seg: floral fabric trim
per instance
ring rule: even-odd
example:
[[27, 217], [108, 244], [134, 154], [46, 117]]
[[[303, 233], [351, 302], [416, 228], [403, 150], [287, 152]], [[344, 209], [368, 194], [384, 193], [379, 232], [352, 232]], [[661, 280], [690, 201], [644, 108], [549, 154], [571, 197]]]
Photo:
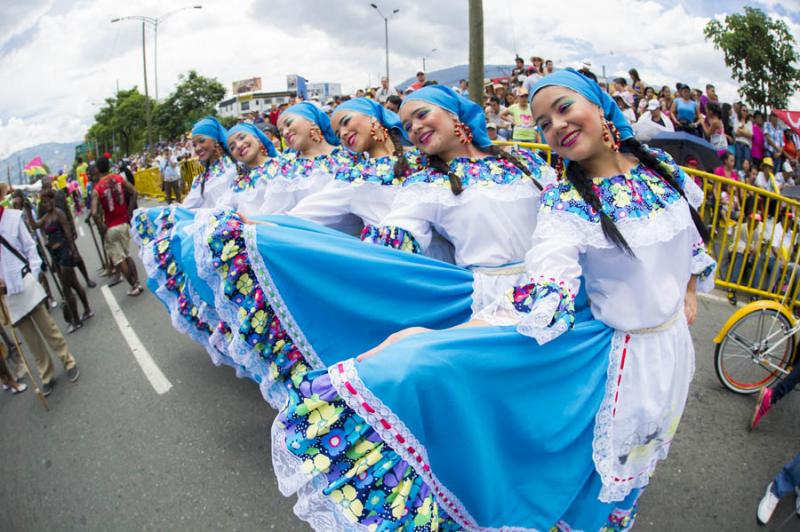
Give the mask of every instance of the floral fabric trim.
[[229, 332], [228, 340], [232, 357], [261, 380], [263, 397], [275, 408], [281, 407], [285, 398], [284, 386], [310, 369], [303, 355], [284, 327], [269, 300], [256, 274], [245, 237], [247, 228], [236, 213], [229, 211], [209, 219], [206, 237], [212, 267], [218, 275], [217, 290], [227, 309]]
[[198, 188], [200, 185], [220, 176], [225, 175], [235, 164], [226, 154], [214, 161], [204, 172], [196, 176], [191, 185], [192, 189]]
[[353, 164], [356, 160], [356, 156], [350, 152], [340, 147], [335, 147], [330, 154], [321, 155], [314, 158], [300, 158], [297, 151], [291, 151], [283, 152], [278, 160], [278, 166], [277, 175], [291, 177], [308, 177], [313, 171], [318, 170], [334, 175], [343, 169]]
[[271, 179], [277, 174], [279, 166], [278, 158], [270, 158], [263, 164], [257, 167], [248, 169], [243, 173], [237, 174], [231, 186], [232, 190], [236, 193], [240, 193], [253, 190], [258, 182], [264, 179]]
[[275, 469], [288, 474], [294, 467], [308, 481], [318, 477], [319, 492], [351, 523], [357, 523], [372, 530], [461, 530], [462, 526], [451, 518], [427, 483], [409, 463], [383, 439], [359, 414], [352, 410], [339, 394], [328, 372], [316, 371], [303, 377], [299, 387], [289, 390], [289, 403], [276, 420], [277, 432], [285, 439], [273, 443], [288, 449], [294, 459], [294, 464], [282, 460], [281, 467]]
[[[615, 222], [631, 219], [647, 219], [671, 205], [682, 200], [681, 194], [668, 185], [658, 174], [639, 164], [628, 173], [593, 181], [592, 188], [599, 198], [604, 211]], [[563, 181], [544, 190], [542, 201], [541, 212], [554, 211], [570, 213], [590, 222], [597, 223], [600, 219], [599, 213], [586, 203], [572, 183], [568, 181]]]
[[388, 156], [372, 158], [362, 155], [355, 155], [356, 159], [349, 165], [342, 166], [335, 176], [335, 180], [347, 182], [352, 184], [373, 183], [383, 185], [400, 185], [405, 178], [419, 170], [424, 160], [418, 150], [414, 149], [404, 152], [410, 169], [398, 179], [394, 174], [394, 168], [396, 161], [395, 156]]
[[[632, 529], [638, 516], [638, 504], [634, 503], [632, 507], [627, 509], [615, 508], [609, 515], [606, 523], [598, 529], [598, 532], [626, 532]], [[551, 528], [548, 532], [579, 532], [573, 528], [566, 521], [560, 521], [557, 525]]]
[[717, 266], [716, 262], [706, 249], [705, 244], [702, 240], [698, 240], [692, 246], [692, 274], [698, 276], [698, 287], [701, 291], [706, 292], [710, 291], [714, 286], [714, 276]]
[[131, 234], [135, 242], [140, 248], [140, 254], [141, 252], [141, 247], [156, 238], [157, 232], [156, 228], [147, 215], [145, 209], [137, 209], [134, 214], [131, 220]]
[[370, 224], [364, 227], [360, 237], [362, 241], [368, 242], [403, 251], [415, 254], [422, 254], [422, 248], [411, 233], [399, 227], [391, 226], [384, 226], [378, 227]]
[[206, 305], [191, 287], [171, 252], [170, 245], [174, 223], [174, 209], [170, 207], [161, 210], [153, 223], [143, 209], [138, 209], [133, 218], [132, 232], [140, 247], [140, 256], [148, 276], [155, 281], [158, 286], [155, 292], [168, 309], [172, 325], [180, 332], [186, 335], [205, 348], [215, 365], [225, 364], [236, 366], [225, 354], [225, 349], [221, 350], [210, 341], [215, 326], [220, 320], [214, 309]]
[[[523, 171], [510, 161], [506, 159], [500, 159], [495, 156], [487, 156], [480, 158], [471, 158], [463, 157], [455, 159], [449, 163], [449, 170], [461, 180], [462, 187], [466, 189], [470, 187], [501, 185], [506, 185], [518, 182], [528, 177]], [[542, 182], [543, 172], [548, 172], [549, 166], [537, 155], [528, 149], [516, 149], [511, 152], [526, 166], [536, 180]], [[450, 187], [448, 176], [432, 168], [428, 167], [411, 176], [403, 182], [403, 186], [409, 186], [422, 183]], [[553, 178], [548, 178], [544, 181], [551, 182]]]
[[575, 310], [574, 303], [575, 296], [569, 289], [564, 281], [559, 281], [554, 278], [547, 278], [540, 276], [537, 280], [510, 290], [507, 297], [515, 310], [520, 313], [527, 315], [518, 325], [518, 332], [534, 338], [541, 344], [545, 343], [571, 328], [575, 320], [574, 314]]

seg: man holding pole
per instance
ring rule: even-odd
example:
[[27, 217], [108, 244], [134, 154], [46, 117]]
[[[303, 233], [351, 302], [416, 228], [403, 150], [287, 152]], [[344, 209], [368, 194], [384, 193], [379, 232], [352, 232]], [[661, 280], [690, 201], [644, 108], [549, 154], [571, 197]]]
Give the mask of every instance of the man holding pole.
[[[80, 373], [76, 361], [69, 351], [65, 340], [46, 308], [46, 294], [37, 280], [41, 267], [41, 260], [36, 249], [36, 244], [22, 219], [22, 211], [0, 208], [0, 291], [2, 302], [3, 316], [13, 328], [18, 329], [35, 359], [42, 383], [42, 393], [45, 397], [50, 394], [55, 383], [53, 365], [46, 347], [45, 342], [60, 359], [68, 377], [72, 382], [76, 381]], [[8, 192], [7, 184], [0, 184], [0, 202]]]

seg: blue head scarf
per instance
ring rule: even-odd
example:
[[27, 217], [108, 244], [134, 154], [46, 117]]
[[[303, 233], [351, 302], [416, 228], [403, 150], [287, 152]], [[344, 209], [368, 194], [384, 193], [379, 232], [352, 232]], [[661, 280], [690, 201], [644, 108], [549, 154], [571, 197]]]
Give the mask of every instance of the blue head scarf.
[[571, 68], [567, 68], [553, 73], [541, 79], [534, 84], [529, 95], [529, 102], [531, 102], [536, 93], [543, 88], [551, 86], [560, 86], [573, 90], [601, 108], [606, 119], [611, 121], [619, 132], [621, 141], [634, 137], [633, 129], [611, 96], [600, 87], [598, 83]]
[[193, 127], [191, 133], [192, 136], [201, 135], [214, 139], [221, 145], [224, 152], [229, 155], [229, 152], [226, 140], [228, 132], [216, 118], [209, 116], [198, 121]]
[[399, 116], [391, 110], [387, 109], [378, 103], [368, 98], [355, 98], [344, 102], [335, 108], [334, 112], [349, 110], [377, 119], [382, 125], [391, 131], [396, 131], [400, 136], [401, 140], [404, 145], [411, 145], [411, 144], [404, 130]]
[[294, 114], [310, 121], [319, 127], [326, 141], [333, 146], [338, 145], [339, 141], [332, 128], [329, 117], [315, 105], [309, 102], [301, 102], [286, 109], [283, 113]]
[[270, 157], [276, 157], [278, 153], [270, 139], [260, 129], [253, 125], [248, 123], [239, 123], [228, 130], [228, 137], [238, 132], [243, 132], [248, 133], [256, 137], [261, 144], [266, 148], [267, 152]]
[[490, 146], [492, 142], [488, 135], [485, 118], [484, 111], [478, 104], [458, 94], [452, 88], [442, 85], [430, 85], [413, 92], [404, 99], [403, 106], [409, 101], [417, 100], [428, 102], [456, 115], [460, 121], [468, 126], [473, 134], [472, 143], [478, 147], [484, 148]]

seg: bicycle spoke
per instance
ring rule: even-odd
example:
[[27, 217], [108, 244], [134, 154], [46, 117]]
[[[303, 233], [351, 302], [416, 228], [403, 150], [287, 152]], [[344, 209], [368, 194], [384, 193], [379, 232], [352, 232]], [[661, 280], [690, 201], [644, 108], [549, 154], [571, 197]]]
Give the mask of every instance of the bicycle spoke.
[[[753, 342], [746, 338], [741, 336], [737, 333], [731, 332], [729, 337], [735, 342], [741, 346], [744, 350], [748, 352], [752, 352], [753, 350], [752, 348]], [[744, 343], [745, 341], [749, 344]]]

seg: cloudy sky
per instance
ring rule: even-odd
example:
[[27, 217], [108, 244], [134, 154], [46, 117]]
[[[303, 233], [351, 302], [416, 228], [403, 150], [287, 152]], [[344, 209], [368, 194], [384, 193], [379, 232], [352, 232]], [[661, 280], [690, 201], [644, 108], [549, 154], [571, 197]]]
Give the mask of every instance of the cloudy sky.
[[[119, 88], [143, 87], [141, 36], [141, 24], [133, 21], [110, 23], [111, 18], [132, 15], [160, 16], [194, 2], [182, 0], [27, 0], [23, 2], [3, 1], [0, 5], [0, 68], [5, 82], [0, 85], [0, 159], [17, 150], [43, 142], [81, 140], [101, 103]], [[723, 62], [722, 54], [703, 41], [702, 29], [708, 19], [741, 10], [745, 4], [757, 6], [788, 23], [796, 39], [800, 40], [800, 0], [763, 1], [719, 0], [673, 1], [661, 0], [484, 0], [486, 63], [512, 63], [516, 51], [527, 59], [534, 54], [553, 59], [558, 66], [572, 65], [589, 58], [598, 74], [604, 64], [609, 76], [636, 67], [647, 84], [660, 84], [682, 81], [698, 87], [714, 82], [724, 99], [735, 99], [736, 89]], [[347, 92], [376, 81], [384, 70], [383, 22], [367, 0], [193, 0], [203, 8], [179, 13], [159, 24], [158, 42], [159, 94], [162, 98], [170, 92], [179, 74], [193, 68], [204, 75], [216, 77], [229, 89], [232, 80], [261, 76], [264, 89], [285, 90], [286, 74], [299, 73], [311, 81], [341, 82]], [[393, 81], [399, 82], [419, 70], [426, 55], [428, 71], [468, 62], [467, 0], [375, 0], [385, 14], [398, 7], [400, 11], [390, 19], [390, 62]], [[148, 74], [151, 97], [154, 92], [152, 30], [147, 28]], [[791, 102], [800, 109], [800, 95]]]

